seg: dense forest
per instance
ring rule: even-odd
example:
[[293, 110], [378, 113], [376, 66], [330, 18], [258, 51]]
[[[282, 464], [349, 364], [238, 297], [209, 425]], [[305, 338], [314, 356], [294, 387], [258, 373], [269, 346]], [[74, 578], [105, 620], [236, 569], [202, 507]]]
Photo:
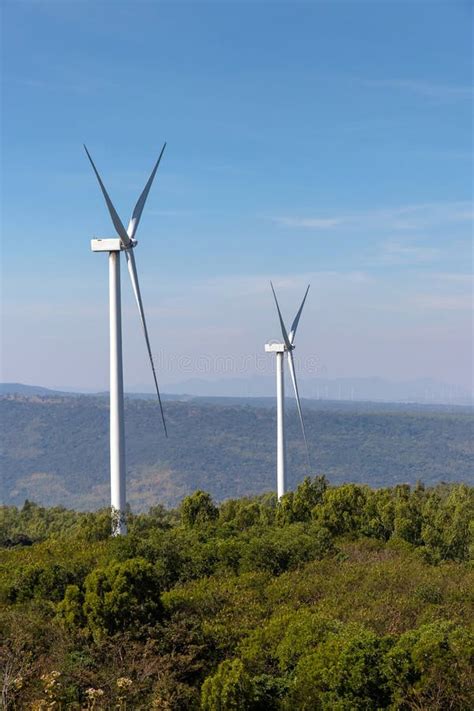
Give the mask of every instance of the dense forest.
[[379, 710], [469, 711], [474, 708], [474, 636], [473, 632], [474, 578], [469, 562], [473, 552], [474, 490], [466, 485], [407, 486], [376, 489], [360, 485], [329, 486], [324, 476], [306, 479], [278, 503], [272, 494], [228, 500], [218, 505], [202, 490], [185, 497], [177, 508], [154, 507], [147, 513], [129, 514], [129, 536], [111, 539], [109, 510], [81, 513], [60, 508], [44, 508], [28, 501], [21, 507], [1, 508], [0, 622], [3, 708], [10, 709], [142, 709], [222, 711], [239, 710], [375, 711]]
[[[274, 488], [276, 416], [273, 399], [243, 402], [217, 399], [164, 402], [170, 438], [163, 437], [158, 407], [154, 400], [127, 399], [126, 406], [128, 500], [135, 511], [146, 511], [157, 502], [174, 508], [183, 497], [198, 489], [208, 490], [216, 501], [248, 495], [257, 495]], [[352, 482], [384, 487], [423, 480], [427, 486], [443, 482], [467, 481], [473, 484], [474, 458], [473, 415], [469, 408], [440, 408], [360, 403], [333, 403], [304, 400], [303, 405], [313, 470], [308, 472], [304, 446], [296, 410], [289, 400], [287, 410], [288, 464], [289, 486], [294, 489], [307, 475], [324, 472], [333, 484]], [[26, 498], [47, 505], [60, 505], [79, 510], [94, 509], [109, 503], [108, 458], [108, 400], [104, 397], [59, 397], [0, 397], [2, 488], [0, 502], [20, 506]]]

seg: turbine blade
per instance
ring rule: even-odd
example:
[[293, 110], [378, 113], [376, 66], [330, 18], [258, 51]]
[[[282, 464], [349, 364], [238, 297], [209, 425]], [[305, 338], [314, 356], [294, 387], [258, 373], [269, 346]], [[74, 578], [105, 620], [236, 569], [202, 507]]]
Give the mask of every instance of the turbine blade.
[[143, 329], [150, 362], [160, 409], [165, 435], [167, 437], [167, 430], [162, 403], [159, 390], [152, 353], [150, 345], [148, 333], [143, 306], [138, 279], [136, 267], [133, 250], [131, 249], [125, 252], [127, 260], [127, 264], [135, 297], [137, 304]]
[[121, 221], [109, 196], [100, 176], [96, 167], [86, 146], [84, 144], [84, 148], [94, 171], [105, 199], [112, 221], [117, 232], [123, 243], [124, 247], [128, 247], [130, 244], [130, 239]]
[[311, 472], [311, 464], [308, 444], [307, 441], [303, 416], [302, 412], [297, 383], [295, 370], [292, 350], [289, 350], [287, 356], [288, 354], [288, 364], [293, 385], [299, 417], [301, 425], [306, 451], [308, 466]]
[[292, 350], [292, 346], [287, 333], [282, 317], [278, 302], [274, 288], [272, 282], [270, 282], [277, 309], [284, 342], [288, 350], [290, 351]]
[[141, 217], [143, 209], [156, 173], [166, 146], [166, 142], [165, 142], [149, 178], [134, 208], [127, 230], [128, 236], [132, 239], [136, 233]]
[[308, 285], [303, 300], [292, 324], [289, 336], [289, 341], [293, 344], [301, 314], [304, 306], [309, 289], [311, 285]]

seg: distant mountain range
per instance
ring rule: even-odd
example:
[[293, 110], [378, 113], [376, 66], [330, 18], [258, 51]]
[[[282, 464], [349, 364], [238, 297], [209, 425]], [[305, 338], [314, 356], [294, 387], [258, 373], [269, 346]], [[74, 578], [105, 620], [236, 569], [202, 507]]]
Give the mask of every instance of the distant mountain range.
[[[418, 379], [406, 381], [391, 381], [377, 377], [357, 378], [338, 378], [334, 379], [318, 377], [308, 378], [300, 377], [300, 391], [303, 397], [311, 399], [351, 401], [439, 403], [444, 404], [472, 404], [472, 394], [458, 386], [441, 383], [429, 378]], [[222, 378], [214, 380], [194, 378], [175, 383], [164, 389], [174, 393], [201, 396], [227, 396], [250, 397], [275, 396], [275, 384], [273, 376], [258, 375], [244, 378]]]
[[[473, 405], [473, 394], [458, 386], [441, 383], [429, 378], [406, 381], [391, 381], [377, 377], [367, 378], [341, 378], [331, 379], [319, 377], [315, 378], [301, 378], [300, 389], [302, 396], [308, 399], [359, 402], [363, 401], [405, 403], [466, 405]], [[275, 386], [274, 377], [267, 375], [258, 375], [245, 378], [233, 378], [207, 379], [191, 378], [162, 387], [164, 399], [172, 400], [195, 397], [275, 398]], [[66, 395], [84, 394], [99, 395], [104, 393], [89, 391], [80, 391], [67, 385], [56, 389], [18, 383], [1, 383], [0, 394], [48, 395], [52, 393]], [[129, 397], [155, 397], [148, 384], [134, 388], [134, 392], [127, 393]], [[290, 388], [287, 393], [291, 397]]]
[[[164, 403], [170, 437], [164, 439], [155, 398], [134, 396], [126, 399], [128, 498], [134, 510], [142, 510], [159, 503], [174, 505], [185, 495], [198, 488], [207, 490], [218, 500], [271, 490], [275, 487], [275, 446], [276, 416], [273, 398], [252, 398], [176, 397]], [[473, 481], [474, 461], [473, 415], [470, 407], [304, 400], [303, 404], [313, 463], [310, 473], [307, 469], [303, 444], [294, 405], [290, 402], [287, 411], [289, 484], [292, 488], [307, 474], [324, 473], [332, 483], [351, 481], [383, 486], [404, 482]], [[1, 503], [21, 505], [26, 498], [50, 505], [62, 505], [79, 509], [93, 509], [109, 504], [108, 425], [108, 397], [72, 395], [32, 386], [3, 385], [0, 403], [2, 453], [0, 461], [2, 476]]]
[[38, 396], [59, 395], [57, 394], [65, 395], [70, 393], [58, 391], [40, 386], [21, 384], [23, 383], [0, 383], [0, 395], [13, 395]]

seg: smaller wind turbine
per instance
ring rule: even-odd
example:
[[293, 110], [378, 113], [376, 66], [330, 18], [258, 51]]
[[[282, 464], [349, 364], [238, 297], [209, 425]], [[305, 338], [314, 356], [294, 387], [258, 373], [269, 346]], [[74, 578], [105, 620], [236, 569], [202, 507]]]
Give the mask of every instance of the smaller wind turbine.
[[308, 285], [304, 297], [288, 333], [285, 326], [272, 282], [270, 282], [277, 310], [284, 343], [277, 343], [273, 342], [265, 344], [265, 352], [275, 352], [276, 358], [277, 413], [277, 494], [279, 499], [286, 493], [286, 455], [284, 409], [284, 375], [283, 366], [284, 354], [286, 353], [292, 382], [307, 455], [308, 465], [310, 467], [309, 451], [297, 383], [293, 355], [295, 335], [310, 286]]
[[118, 215], [86, 146], [84, 147], [98, 181], [118, 237], [105, 239], [91, 239], [91, 249], [95, 252], [109, 252], [109, 308], [110, 330], [110, 460], [112, 531], [113, 535], [123, 535], [127, 534], [126, 515], [126, 480], [124, 407], [122, 345], [120, 271], [120, 252], [125, 251], [130, 278], [140, 317], [153, 376], [165, 434], [167, 436], [166, 426], [144, 312], [133, 249], [138, 245], [135, 236], [146, 200], [165, 149], [165, 143], [134, 209], [126, 231]]

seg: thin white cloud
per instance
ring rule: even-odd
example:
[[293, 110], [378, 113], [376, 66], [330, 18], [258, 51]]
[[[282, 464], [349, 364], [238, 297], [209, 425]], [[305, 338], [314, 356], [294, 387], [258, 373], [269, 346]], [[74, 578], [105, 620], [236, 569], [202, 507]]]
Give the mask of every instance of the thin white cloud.
[[294, 274], [281, 274], [233, 275], [202, 280], [194, 283], [192, 287], [195, 291], [216, 292], [223, 290], [230, 294], [244, 295], [261, 294], [270, 294], [270, 279], [276, 288], [282, 290], [300, 290], [309, 283], [316, 285], [335, 286], [345, 284], [359, 284], [372, 281], [370, 275], [360, 270], [341, 271], [331, 270], [308, 272]]
[[158, 210], [150, 209], [147, 214], [151, 216], [172, 217], [178, 217], [189, 216], [197, 213], [189, 210]]
[[331, 218], [312, 218], [290, 217], [282, 217], [280, 218], [274, 218], [274, 221], [282, 225], [290, 227], [311, 228], [319, 229], [330, 228], [344, 223], [346, 219], [341, 217]]
[[445, 311], [470, 311], [472, 308], [472, 299], [469, 294], [446, 294], [442, 295], [434, 294], [422, 294], [414, 297], [413, 302], [415, 306], [424, 310]]
[[474, 276], [469, 273], [447, 272], [429, 272], [427, 276], [432, 279], [438, 282], [444, 282], [453, 283], [461, 285], [468, 285], [472, 284], [474, 280]]
[[297, 215], [275, 216], [270, 218], [274, 223], [283, 227], [291, 227], [299, 229], [332, 229], [342, 226], [363, 229], [367, 228], [405, 231], [427, 228], [435, 225], [459, 222], [472, 222], [474, 215], [471, 201], [451, 201], [453, 202], [425, 203], [409, 205], [404, 205], [392, 208], [379, 208], [365, 212], [330, 215]]
[[47, 80], [31, 77], [11, 76], [4, 78], [4, 81], [14, 85], [20, 86], [31, 89], [38, 89], [44, 91], [63, 92], [67, 92], [83, 94], [89, 94], [106, 90], [117, 90], [121, 87], [119, 84], [88, 75], [86, 80], [66, 77], [62, 80], [53, 78]]
[[382, 245], [381, 253], [376, 262], [387, 265], [399, 265], [428, 263], [433, 262], [441, 256], [441, 250], [437, 248], [410, 244], [406, 244], [395, 241], [389, 241]]
[[439, 100], [470, 99], [473, 95], [473, 87], [466, 85], [457, 85], [437, 84], [425, 81], [408, 79], [384, 79], [382, 80], [363, 80], [363, 84], [369, 87], [407, 91], [425, 97]]

